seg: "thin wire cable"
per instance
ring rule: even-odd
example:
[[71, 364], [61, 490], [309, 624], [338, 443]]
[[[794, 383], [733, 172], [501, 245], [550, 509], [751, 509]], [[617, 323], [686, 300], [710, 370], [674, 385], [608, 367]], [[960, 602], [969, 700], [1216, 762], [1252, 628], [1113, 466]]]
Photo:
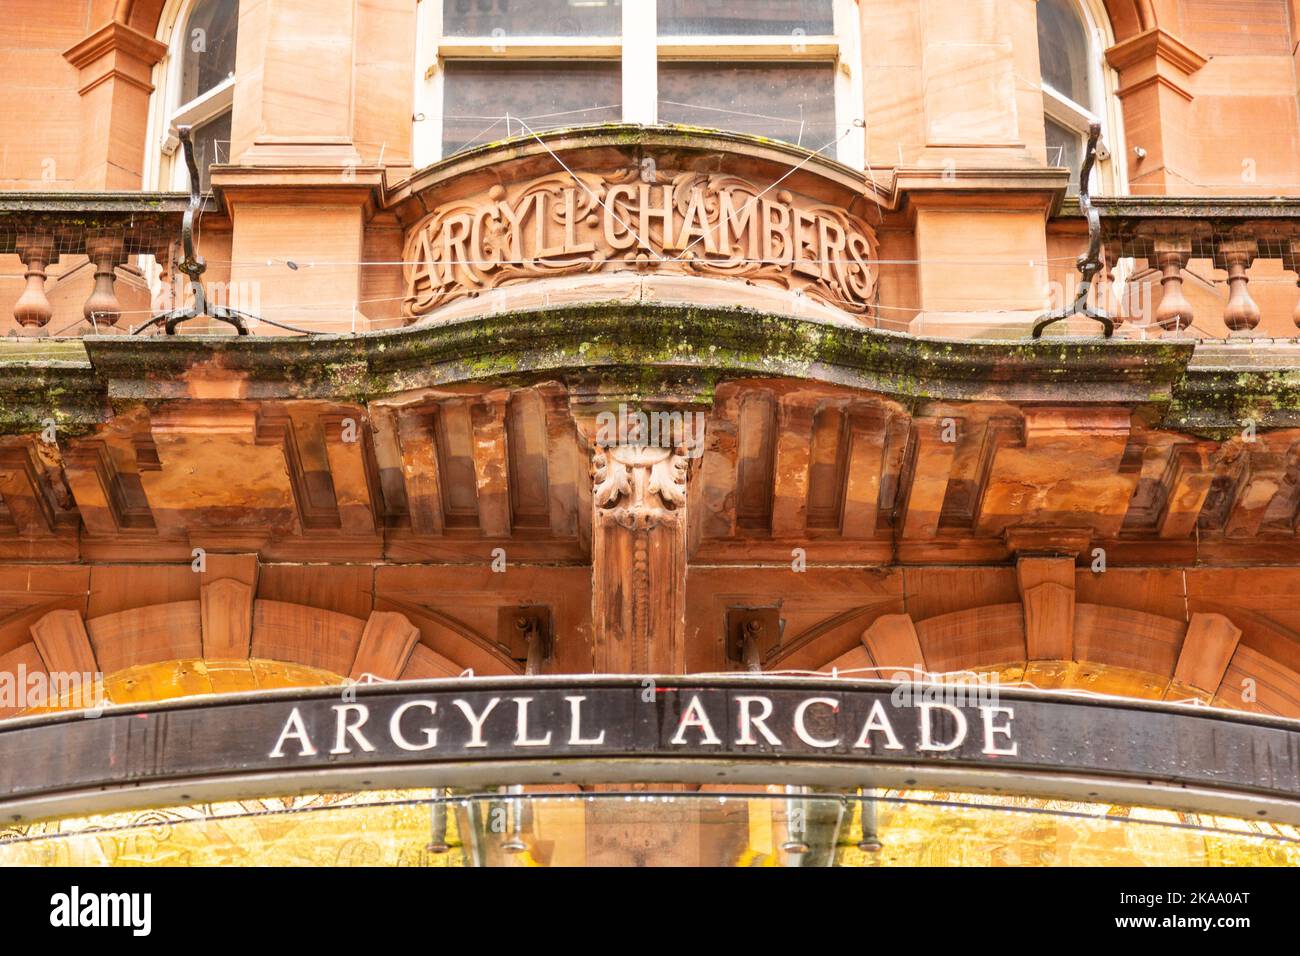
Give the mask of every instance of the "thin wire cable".
[[[1060, 256], [1029, 259], [1022, 257], [982, 257], [976, 258], [872, 259], [869, 265], [974, 265], [1015, 263], [1032, 269], [1058, 262], [1077, 262], [1077, 256]], [[303, 260], [290, 256], [283, 258], [244, 260], [206, 260], [211, 264], [253, 266], [291, 263], [299, 268], [409, 266], [428, 265], [425, 260]], [[456, 258], [437, 261], [450, 265], [481, 266], [506, 265], [529, 265], [536, 259], [468, 259]], [[773, 258], [727, 257], [725, 261], [743, 264], [775, 265], [790, 264], [789, 258]], [[845, 258], [800, 258], [798, 262], [813, 264], [839, 264], [859, 261]], [[1296, 281], [1281, 277], [1261, 277], [1260, 284], [1272, 281], [1294, 285]], [[1217, 284], [1226, 284], [1226, 280], [1212, 279], [1205, 281]], [[15, 274], [4, 278], [24, 279], [22, 275]]]
[[[763, 190], [752, 197], [746, 204], [745, 208], [748, 209], [762, 197], [802, 168], [809, 162], [820, 154], [821, 149], [810, 154]], [[691, 248], [707, 237], [721, 224], [721, 219], [718, 224], [708, 226], [706, 230], [678, 253], [674, 260], [679, 262]], [[836, 145], [848, 135], [854, 128], [852, 124], [839, 137], [822, 147], [822, 150], [829, 146]]]
[[[642, 237], [628, 224], [615, 211], [569, 168], [553, 149], [523, 120], [518, 120], [521, 124], [547, 152], [570, 176], [595, 201], [634, 237], [639, 247], [649, 248]], [[662, 254], [655, 253], [659, 261], [664, 261]]]

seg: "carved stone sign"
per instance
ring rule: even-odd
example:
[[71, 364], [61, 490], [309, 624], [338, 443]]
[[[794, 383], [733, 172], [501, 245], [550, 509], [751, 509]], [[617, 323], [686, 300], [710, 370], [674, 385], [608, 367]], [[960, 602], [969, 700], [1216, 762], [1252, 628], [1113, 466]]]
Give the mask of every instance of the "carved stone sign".
[[867, 223], [837, 207], [731, 175], [667, 171], [650, 166], [605, 172], [562, 172], [511, 185], [494, 184], [485, 196], [450, 202], [435, 209], [409, 232], [404, 252], [406, 291], [402, 312], [410, 320], [453, 300], [511, 283], [557, 275], [632, 270], [733, 278], [805, 294], [852, 314], [870, 314], [876, 302], [876, 237]]

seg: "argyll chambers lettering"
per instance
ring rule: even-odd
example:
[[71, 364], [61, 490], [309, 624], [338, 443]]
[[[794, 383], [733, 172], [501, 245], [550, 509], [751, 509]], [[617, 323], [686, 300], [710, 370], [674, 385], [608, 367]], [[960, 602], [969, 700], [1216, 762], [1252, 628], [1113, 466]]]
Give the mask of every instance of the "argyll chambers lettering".
[[633, 270], [742, 279], [747, 282], [801, 292], [852, 314], [871, 314], [876, 300], [876, 238], [867, 223], [835, 206], [819, 203], [782, 189], [768, 189], [731, 175], [656, 172], [643, 182], [639, 168], [611, 173], [561, 173], [509, 186], [493, 185], [484, 196], [450, 202], [436, 208], [409, 233], [403, 257], [406, 273], [405, 316], [411, 320], [460, 297], [517, 282], [557, 275]]

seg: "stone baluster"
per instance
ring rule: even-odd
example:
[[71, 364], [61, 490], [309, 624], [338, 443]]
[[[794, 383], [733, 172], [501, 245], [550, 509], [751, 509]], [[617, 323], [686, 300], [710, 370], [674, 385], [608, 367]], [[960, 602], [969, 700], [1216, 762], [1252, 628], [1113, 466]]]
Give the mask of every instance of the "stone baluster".
[[[1284, 268], [1297, 274], [1297, 288], [1300, 289], [1300, 240], [1293, 239], [1288, 242], [1282, 260]], [[1300, 330], [1300, 297], [1298, 298], [1292, 314], [1294, 325]]]
[[22, 334], [32, 336], [47, 334], [45, 328], [52, 316], [52, 307], [45, 291], [46, 268], [54, 258], [54, 238], [46, 233], [25, 236], [18, 244], [18, 253], [24, 264], [26, 285], [14, 305], [13, 316], [21, 327]]
[[1155, 321], [1163, 330], [1178, 332], [1190, 326], [1193, 320], [1192, 307], [1183, 292], [1183, 279], [1182, 272], [1191, 257], [1191, 243], [1189, 238], [1157, 239], [1153, 245], [1152, 258], [1162, 275], [1161, 282], [1163, 291], [1160, 303], [1155, 313]]
[[1255, 330], [1261, 319], [1260, 310], [1249, 294], [1247, 270], [1258, 254], [1258, 243], [1252, 239], [1233, 239], [1218, 243], [1215, 254], [1215, 266], [1228, 272], [1229, 295], [1224, 314], [1225, 325], [1234, 333], [1249, 333]]
[[86, 241], [86, 253], [94, 265], [94, 287], [83, 308], [86, 321], [96, 326], [114, 326], [121, 316], [121, 306], [114, 288], [115, 268], [124, 258], [123, 242], [120, 236], [89, 236]]
[[1116, 329], [1121, 327], [1127, 315], [1127, 304], [1115, 288], [1115, 271], [1120, 257], [1117, 249], [1109, 247], [1104, 249], [1102, 259], [1103, 269], [1098, 278], [1100, 287], [1097, 291], [1096, 301], [1098, 306], [1112, 318]]

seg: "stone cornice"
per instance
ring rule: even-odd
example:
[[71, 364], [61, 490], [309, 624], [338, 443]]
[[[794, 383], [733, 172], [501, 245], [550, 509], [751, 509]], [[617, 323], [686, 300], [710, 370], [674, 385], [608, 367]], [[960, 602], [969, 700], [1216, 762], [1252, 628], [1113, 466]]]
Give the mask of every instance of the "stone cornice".
[[899, 206], [910, 201], [913, 205], [920, 199], [928, 203], [947, 201], [946, 197], [961, 194], [963, 206], [971, 206], [970, 194], [981, 194], [987, 197], [991, 205], [1002, 208], [1022, 197], [1033, 205], [1045, 206], [1051, 214], [1060, 209], [1070, 182], [1070, 171], [1060, 168], [1032, 166], [989, 167], [969, 166], [956, 168], [935, 166], [907, 166], [896, 168], [893, 181], [893, 196]]
[[[1160, 219], [1205, 220], [1228, 219], [1236, 221], [1255, 220], [1291, 222], [1300, 219], [1300, 197], [1239, 196], [1235, 197], [1197, 195], [1193, 196], [1160, 195], [1156, 196], [1116, 196], [1092, 197], [1092, 203], [1104, 220], [1117, 219]], [[1082, 218], [1076, 198], [1065, 201], [1057, 215], [1061, 218]]]
[[1240, 433], [1251, 422], [1257, 429], [1300, 427], [1300, 346], [1265, 342], [1254, 343], [1202, 345], [1174, 391], [1174, 400], [1168, 413], [1169, 420], [1176, 421], [1181, 430], [1206, 437], [1224, 439]]
[[383, 173], [381, 167], [356, 167], [332, 165], [297, 166], [235, 165], [213, 165], [211, 172], [212, 190], [219, 209], [226, 210], [231, 203], [283, 203], [288, 201], [329, 204], [356, 205], [365, 207], [368, 215], [373, 214], [381, 195]]
[[849, 328], [735, 308], [700, 308], [606, 303], [514, 313], [388, 331], [304, 338], [209, 336], [150, 337], [100, 336], [69, 343], [33, 339], [0, 347], [0, 434], [33, 433], [52, 417], [63, 431], [84, 431], [109, 417], [109, 402], [156, 402], [193, 397], [192, 382], [209, 377], [236, 384], [230, 393], [247, 400], [298, 399], [363, 402], [419, 390], [485, 382], [517, 383], [560, 378], [577, 385], [597, 381], [631, 395], [708, 402], [716, 382], [746, 377], [788, 377], [864, 389], [903, 401], [1005, 401], [1011, 403], [1120, 404], [1147, 408], [1149, 420], [1174, 431], [1221, 437], [1240, 431], [1244, 419], [1260, 430], [1300, 426], [1300, 360], [1286, 345], [1198, 345], [1189, 339], [1146, 340], [1060, 339], [1009, 342], [932, 339], [868, 328]]
[[108, 53], [122, 52], [135, 57], [149, 67], [161, 60], [166, 53], [166, 45], [120, 22], [109, 22], [65, 51], [62, 56], [75, 68], [82, 69]]
[[868, 328], [851, 328], [736, 308], [696, 308], [605, 303], [495, 315], [455, 322], [349, 336], [290, 338], [179, 337], [129, 341], [117, 336], [86, 338], [88, 354], [113, 399], [152, 401], [187, 397], [190, 380], [205, 367], [227, 379], [238, 379], [240, 397], [364, 400], [411, 390], [472, 382], [534, 379], [541, 377], [623, 379], [648, 391], [671, 379], [677, 392], [690, 379], [702, 393], [724, 377], [780, 376], [832, 382], [901, 398], [1146, 404], [1167, 402], [1192, 353], [1193, 343], [1087, 339], [1008, 343], [928, 339]]
[[66, 254], [82, 253], [86, 237], [99, 229], [107, 229], [122, 237], [127, 253], [163, 254], [167, 244], [179, 235], [183, 211], [188, 203], [188, 195], [168, 192], [0, 192], [0, 253], [15, 252], [17, 237], [26, 234], [48, 236], [55, 240], [59, 250]]
[[0, 342], [0, 435], [40, 432], [50, 420], [54, 422], [57, 434], [65, 436], [85, 433], [107, 418], [110, 412], [106, 385], [89, 362], [83, 343], [79, 341], [35, 340]]
[[0, 192], [0, 216], [18, 213], [80, 215], [91, 213], [119, 214], [125, 217], [141, 213], [182, 213], [188, 204], [188, 194], [180, 192], [106, 191], [64, 192], [48, 191], [30, 192]]
[[1158, 58], [1170, 64], [1186, 76], [1198, 71], [1208, 62], [1207, 58], [1167, 31], [1156, 27], [1116, 44], [1105, 51], [1106, 60], [1112, 68], [1122, 72], [1132, 66], [1152, 58]]

